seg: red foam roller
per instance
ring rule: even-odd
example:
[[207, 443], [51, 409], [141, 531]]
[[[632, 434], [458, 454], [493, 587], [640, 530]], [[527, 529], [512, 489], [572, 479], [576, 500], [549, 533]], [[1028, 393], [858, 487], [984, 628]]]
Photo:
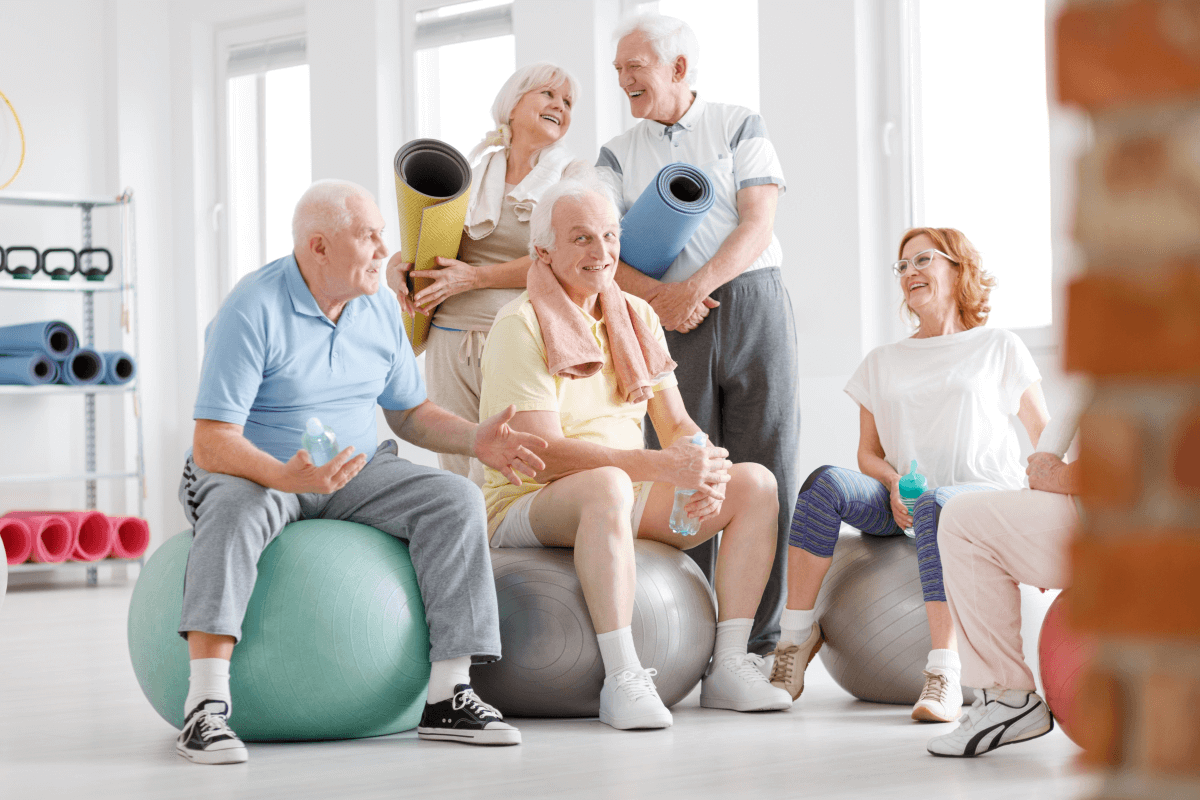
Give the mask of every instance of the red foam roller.
[[41, 563], [59, 563], [65, 561], [70, 557], [75, 545], [74, 532], [70, 524], [59, 515], [46, 512], [11, 512], [5, 517], [20, 519], [28, 525], [35, 538], [31, 555], [33, 561]]
[[0, 542], [2, 540], [8, 566], [23, 563], [29, 559], [33, 551], [35, 538], [34, 534], [25, 520], [14, 518], [5, 517], [0, 519]]
[[133, 559], [141, 557], [148, 548], [150, 541], [150, 530], [146, 520], [135, 517], [109, 517], [114, 532], [111, 556], [116, 558]]
[[113, 532], [111, 523], [105, 515], [97, 511], [17, 511], [9, 513], [10, 517], [29, 519], [41, 516], [49, 516], [59, 518], [70, 527], [72, 543], [67, 558], [78, 561], [95, 561], [107, 557], [112, 547]]
[[1095, 658], [1097, 644], [1094, 638], [1069, 627], [1067, 600], [1068, 591], [1064, 591], [1052, 603], [1043, 622], [1038, 643], [1039, 665], [1046, 701], [1054, 717], [1068, 736], [1079, 744], [1079, 725], [1077, 704], [1083, 675], [1088, 664]]

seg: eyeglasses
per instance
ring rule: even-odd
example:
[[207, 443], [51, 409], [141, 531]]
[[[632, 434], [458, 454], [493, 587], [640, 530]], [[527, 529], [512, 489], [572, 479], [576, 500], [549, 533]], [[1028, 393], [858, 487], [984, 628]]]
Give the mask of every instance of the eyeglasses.
[[890, 266], [894, 274], [899, 277], [904, 275], [910, 266], [914, 269], [920, 271], [928, 267], [932, 262], [935, 255], [941, 256], [953, 264], [957, 263], [954, 259], [937, 249], [929, 249], [916, 254], [910, 259], [902, 259], [895, 262]]

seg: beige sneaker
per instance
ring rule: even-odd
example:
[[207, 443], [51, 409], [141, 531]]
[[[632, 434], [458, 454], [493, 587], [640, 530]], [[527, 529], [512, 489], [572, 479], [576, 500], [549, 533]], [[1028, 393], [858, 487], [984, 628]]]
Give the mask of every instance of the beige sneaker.
[[963, 700], [961, 686], [952, 676], [933, 671], [923, 671], [926, 681], [920, 697], [915, 705], [911, 716], [913, 720], [928, 722], [949, 722], [958, 718], [961, 712]]
[[778, 646], [774, 652], [774, 662], [770, 676], [771, 684], [788, 692], [794, 700], [798, 699], [804, 689], [804, 673], [807, 666], [820, 649], [824, 640], [819, 624], [814, 623], [809, 637], [799, 645]]

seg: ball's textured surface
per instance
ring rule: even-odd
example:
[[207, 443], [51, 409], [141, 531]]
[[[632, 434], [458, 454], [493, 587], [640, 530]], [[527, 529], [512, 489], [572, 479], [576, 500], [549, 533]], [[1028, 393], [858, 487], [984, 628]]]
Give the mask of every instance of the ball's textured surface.
[[1054, 600], [1044, 619], [1038, 641], [1039, 670], [1047, 703], [1055, 719], [1070, 738], [1079, 745], [1077, 703], [1085, 667], [1095, 657], [1097, 645], [1093, 638], [1072, 629], [1069, 624], [1067, 598], [1069, 592], [1064, 591]]
[[861, 700], [895, 704], [913, 704], [919, 699], [924, 683], [923, 672], [931, 646], [930, 630], [922, 596], [915, 542], [904, 536], [879, 537], [843, 531], [836, 546], [833, 561], [816, 602], [815, 613], [826, 640], [819, 654], [828, 672], [843, 689]]
[[[264, 551], [258, 563], [258, 577], [231, 664], [232, 727], [246, 741], [360, 738], [394, 733], [416, 727], [423, 707], [429, 678], [429, 642], [424, 610], [406, 543], [376, 529], [350, 522], [311, 520], [290, 524]], [[177, 728], [182, 726], [189, 671], [187, 644], [179, 634], [184, 576], [192, 535], [189, 530], [165, 542], [144, 565], [133, 592], [128, 621], [129, 647], [134, 670], [144, 693], [161, 716]]]
[[[481, 695], [508, 716], [580, 717], [597, 716], [604, 672], [596, 636], [573, 563], [574, 551], [560, 548], [491, 550], [499, 607], [503, 658], [498, 662], [473, 668], [473, 683]], [[714, 597], [700, 570], [691, 559], [671, 546], [639, 539], [635, 544], [637, 583], [631, 632], [642, 666], [659, 670], [654, 682], [663, 701], [669, 707], [683, 698], [697, 685], [707, 666], [715, 640], [716, 611]]]

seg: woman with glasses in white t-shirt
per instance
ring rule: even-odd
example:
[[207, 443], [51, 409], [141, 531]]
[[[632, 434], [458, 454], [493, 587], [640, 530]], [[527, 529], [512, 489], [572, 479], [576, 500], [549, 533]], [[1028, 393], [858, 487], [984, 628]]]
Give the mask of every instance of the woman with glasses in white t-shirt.
[[[1048, 419], [1038, 370], [1022, 340], [1007, 330], [986, 327], [993, 277], [982, 269], [980, 254], [961, 232], [946, 228], [915, 228], [901, 238], [899, 260], [892, 265], [904, 296], [903, 306], [918, 327], [913, 336], [871, 351], [844, 388], [860, 407], [859, 471], [824, 465], [809, 476], [799, 493], [791, 527], [788, 560], [788, 597], [771, 680], [797, 697], [802, 692], [805, 667], [824, 641], [813, 611], [843, 521], [869, 535], [892, 536], [914, 528], [922, 588], [932, 639], [924, 689], [912, 712], [914, 720], [951, 721], [961, 712], [962, 696], [954, 625], [947, 605], [937, 544], [937, 526], [941, 509], [952, 496], [970, 491], [1016, 489], [1025, 485], [1015, 424], [1019, 419], [1035, 447]], [[928, 482], [911, 515], [900, 497], [900, 479], [914, 459]]]
[[[516, 70], [500, 89], [491, 109], [496, 128], [489, 132], [469, 156], [474, 165], [471, 191], [458, 258], [436, 258], [438, 269], [422, 275], [433, 282], [413, 295], [407, 280], [412, 266], [397, 253], [387, 265], [388, 282], [406, 311], [434, 315], [426, 343], [425, 374], [429, 400], [466, 419], [478, 420], [481, 382], [480, 362], [485, 340], [498, 310], [523, 292], [529, 267], [529, 222], [534, 206], [548, 188], [558, 182], [571, 157], [561, 142], [571, 124], [572, 109], [580, 89], [572, 74], [549, 62], [539, 62]], [[440, 467], [484, 485], [483, 467], [477, 459], [461, 455], [439, 454]]]

